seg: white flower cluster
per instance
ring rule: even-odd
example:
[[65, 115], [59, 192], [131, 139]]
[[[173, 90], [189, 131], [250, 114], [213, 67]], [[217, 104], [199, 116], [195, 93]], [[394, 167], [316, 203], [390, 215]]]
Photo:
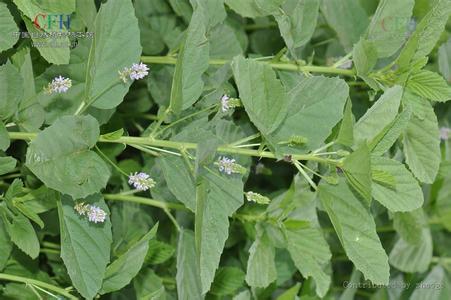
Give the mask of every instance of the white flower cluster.
[[250, 191], [245, 193], [247, 200], [251, 202], [255, 202], [259, 204], [268, 204], [270, 203], [270, 199], [269, 198], [262, 195], [261, 194]]
[[53, 79], [51, 83], [49, 83], [47, 87], [44, 89], [47, 94], [60, 93], [66, 93], [71, 86], [72, 86], [72, 82], [71, 79], [62, 77], [63, 76], [58, 76]]
[[221, 104], [221, 111], [224, 113], [236, 107], [240, 107], [241, 106], [241, 102], [240, 99], [234, 98], [229, 97], [227, 94], [224, 94], [221, 98], [220, 100]]
[[80, 202], [75, 205], [74, 208], [77, 213], [82, 216], [86, 215], [87, 216], [89, 221], [95, 223], [102, 223], [105, 221], [106, 217], [106, 212], [102, 209], [94, 205], [86, 204], [84, 202]]
[[440, 130], [440, 139], [444, 141], [449, 139], [451, 134], [451, 128], [443, 127], [441, 127]]
[[138, 190], [141, 191], [145, 191], [152, 188], [156, 185], [156, 182], [147, 174], [143, 172], [139, 172], [139, 173], [135, 172], [135, 173], [129, 175], [129, 178], [128, 183], [133, 186]]
[[119, 74], [120, 79], [125, 83], [130, 79], [131, 80], [138, 80], [143, 78], [148, 75], [148, 73], [149, 69], [147, 65], [141, 62], [142, 63], [136, 64], [138, 63], [134, 63], [130, 68], [126, 67], [121, 71], [118, 72]]
[[236, 163], [235, 159], [228, 158], [224, 156], [225, 157], [220, 157], [218, 161], [215, 163], [218, 167], [219, 171], [224, 173], [228, 175], [230, 175], [234, 173], [240, 174], [244, 174], [246, 172], [246, 168]]

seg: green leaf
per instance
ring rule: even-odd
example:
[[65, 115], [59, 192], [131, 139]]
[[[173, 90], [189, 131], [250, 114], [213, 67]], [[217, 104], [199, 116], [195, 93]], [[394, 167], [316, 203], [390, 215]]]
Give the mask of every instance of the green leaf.
[[352, 153], [346, 157], [343, 163], [343, 170], [347, 180], [348, 184], [358, 192], [363, 198], [367, 204], [371, 204], [371, 193], [372, 189], [371, 182], [371, 170], [370, 155], [369, 150], [365, 142], [356, 150]]
[[11, 172], [16, 166], [17, 161], [14, 158], [10, 157], [0, 157], [0, 175], [2, 175]]
[[[32, 21], [27, 18], [23, 18], [27, 30], [30, 34], [33, 42], [42, 57], [49, 63], [57, 65], [68, 64], [70, 57], [70, 41], [67, 36], [61, 37], [47, 37], [43, 35], [48, 32], [36, 28]], [[34, 20], [34, 17], [31, 19]]]
[[38, 134], [38, 135], [30, 144], [27, 151], [26, 166], [41, 180], [49, 187], [66, 194], [71, 195], [74, 199], [83, 198], [99, 191], [106, 186], [110, 173], [109, 169], [103, 160], [95, 153], [89, 149], [95, 145], [99, 136], [99, 126], [97, 120], [90, 116], [65, 116], [58, 119], [55, 123]]
[[23, 85], [23, 81], [21, 76], [17, 69], [9, 62], [8, 62], [0, 67], [0, 121], [7, 119], [13, 115], [17, 111], [19, 102], [20, 102], [22, 95]]
[[3, 213], [3, 221], [7, 231], [10, 237], [12, 242], [21, 250], [33, 259], [37, 258], [39, 254], [40, 246], [38, 238], [36, 233], [31, 223], [25, 216], [20, 213], [12, 216], [12, 221], [10, 222], [6, 216], [5, 207]]
[[152, 269], [148, 268], [144, 268], [133, 280], [133, 286], [136, 293], [136, 300], [148, 300], [150, 299], [155, 300], [164, 300], [166, 294], [162, 279], [156, 275]]
[[296, 283], [295, 285], [284, 292], [277, 297], [276, 300], [291, 300], [296, 299], [297, 296], [301, 287], [301, 285], [300, 283]]
[[373, 138], [369, 144], [369, 148], [373, 155], [381, 155], [390, 149], [402, 133], [404, 132], [408, 125], [411, 115], [411, 110], [405, 109], [389, 124], [376, 136]]
[[283, 4], [280, 10], [277, 11], [274, 15], [279, 27], [282, 36], [287, 46], [291, 53], [295, 53], [295, 49], [304, 45], [310, 40], [316, 27], [319, 8], [319, 0], [286, 0]]
[[355, 121], [354, 116], [352, 113], [352, 103], [350, 99], [346, 102], [346, 104], [344, 110], [344, 115], [342, 121], [340, 125], [340, 129], [336, 140], [337, 143], [350, 147], [353, 145], [354, 141], [354, 123]]
[[19, 32], [19, 29], [16, 24], [13, 17], [10, 12], [6, 4], [7, 3], [0, 3], [0, 52], [4, 51], [10, 48], [18, 41], [19, 35], [14, 35], [15, 32]]
[[404, 135], [403, 141], [404, 151], [406, 157], [406, 161], [410, 169], [417, 179], [425, 183], [432, 183], [437, 175], [441, 158], [440, 151], [440, 144], [437, 118], [431, 105], [427, 104], [425, 108], [425, 118], [422, 120], [414, 115], [410, 120]]
[[178, 299], [182, 300], [203, 299], [201, 287], [200, 274], [196, 250], [194, 235], [190, 230], [181, 230], [179, 237], [177, 255], [177, 273], [176, 277], [177, 285], [177, 291]]
[[257, 233], [256, 240], [254, 241], [249, 249], [249, 258], [247, 263], [246, 282], [252, 287], [257, 287], [264, 288], [268, 286], [277, 279], [277, 272], [275, 262], [275, 249], [272, 245], [266, 232], [262, 225], [256, 224]]
[[[277, 130], [267, 137], [269, 141], [275, 147], [277, 151], [283, 154], [299, 152], [303, 153], [317, 148], [322, 145], [326, 138], [330, 135], [333, 128], [342, 118], [345, 104], [348, 97], [349, 88], [343, 80], [336, 78], [329, 78], [321, 76], [315, 76], [303, 80], [289, 92], [288, 114]], [[306, 144], [291, 147], [286, 144], [294, 134], [306, 138]], [[321, 122], [316, 121], [321, 119]]]
[[151, 264], [160, 264], [165, 262], [169, 259], [174, 255], [175, 249], [172, 245], [171, 245], [154, 239], [149, 242], [149, 247], [145, 260], [146, 263]]
[[8, 149], [10, 145], [10, 141], [8, 132], [4, 124], [0, 120], [0, 150], [5, 151]]
[[411, 62], [424, 57], [429, 54], [435, 45], [444, 29], [451, 11], [451, 7], [448, 0], [438, 0], [433, 3], [433, 6], [429, 12], [425, 15], [417, 26], [415, 32], [410, 37], [400, 54], [398, 60], [399, 64], [404, 68], [409, 68]]
[[123, 127], [119, 129], [109, 133], [103, 134], [102, 133], [101, 138], [106, 139], [104, 140], [109, 140], [111, 141], [116, 140], [122, 137], [124, 133]]
[[373, 170], [379, 170], [387, 173], [393, 176], [395, 180], [395, 186], [392, 188], [385, 185], [378, 181], [373, 181], [372, 195], [374, 199], [393, 212], [402, 212], [411, 211], [421, 207], [424, 201], [422, 189], [416, 180], [403, 164], [397, 161], [383, 157], [372, 157], [371, 162]]
[[239, 288], [243, 286], [245, 276], [244, 272], [240, 269], [235, 267], [220, 267], [216, 273], [215, 278], [210, 291], [213, 294], [218, 296], [233, 295]]
[[422, 70], [410, 76], [407, 82], [407, 88], [416, 94], [420, 96], [434, 101], [445, 102], [451, 99], [451, 88], [445, 80], [437, 73], [425, 70]]
[[104, 294], [119, 290], [126, 286], [138, 273], [142, 266], [149, 247], [149, 241], [154, 238], [158, 227], [158, 223], [146, 234], [141, 239], [137, 241], [128, 248], [126, 252], [122, 254], [107, 267], [106, 270], [100, 294]]
[[114, 0], [110, 0], [102, 4], [95, 21], [95, 32], [91, 47], [87, 66], [86, 79], [86, 97], [85, 102], [91, 102], [95, 99], [92, 106], [102, 109], [108, 109], [113, 108], [122, 102], [125, 95], [128, 91], [130, 84], [121, 82], [119, 78], [118, 72], [131, 65], [139, 61], [142, 49], [140, 45], [140, 35], [138, 26], [138, 22], [134, 14], [134, 9], [131, 1]]
[[418, 283], [409, 300], [440, 299], [449, 299], [451, 296], [451, 287], [447, 273], [441, 265], [437, 265], [430, 271], [424, 280]]
[[373, 42], [364, 39], [360, 39], [359, 42], [354, 45], [353, 52], [353, 61], [358, 75], [363, 79], [374, 89], [378, 89], [378, 86], [374, 80], [370, 79], [367, 75], [372, 71], [375, 66], [377, 62], [377, 50]]
[[1, 218], [0, 221], [0, 271], [2, 271], [6, 265], [11, 253], [13, 246], [12, 242], [7, 232], [6, 226], [5, 225]]
[[243, 204], [243, 183], [240, 176], [234, 175], [220, 174], [215, 171], [208, 169], [204, 175], [199, 179], [202, 183], [198, 184], [197, 192], [195, 233], [199, 259], [200, 274], [202, 286], [202, 293], [207, 292], [214, 278], [215, 272], [219, 264], [222, 252], [229, 233], [229, 222], [228, 218]]
[[237, 56], [232, 63], [232, 67], [236, 83], [238, 87], [240, 98], [251, 121], [261, 131], [263, 135], [267, 135], [275, 131], [283, 121], [287, 113], [288, 103], [288, 99], [284, 89], [281, 83], [276, 77], [275, 73], [268, 64], [263, 63]]
[[399, 1], [385, 0], [380, 1], [376, 11], [373, 16], [367, 31], [367, 36], [368, 40], [373, 41], [379, 57], [388, 57], [396, 53], [403, 44], [411, 17], [415, 1], [413, 0], [397, 0]]
[[244, 17], [248, 17], [252, 18], [261, 17], [268, 15], [275, 12], [284, 1], [285, 0], [225, 0], [225, 3], [233, 10]]
[[444, 43], [439, 47], [438, 54], [438, 68], [440, 72], [443, 76], [445, 80], [449, 83], [451, 82], [451, 39], [448, 39], [448, 41]]
[[179, 114], [183, 110], [189, 107], [196, 102], [202, 93], [204, 85], [202, 78], [202, 74], [206, 71], [209, 65], [209, 43], [206, 36], [205, 12], [202, 7], [197, 7], [194, 12], [187, 30], [186, 35], [178, 55], [173, 79], [170, 100], [170, 108], [175, 114]]
[[355, 125], [354, 131], [355, 143], [359, 144], [365, 140], [370, 141], [376, 137], [380, 132], [396, 118], [403, 93], [403, 88], [400, 86], [395, 86], [386, 90], [384, 93], [373, 105], [358, 121]]
[[376, 231], [376, 226], [372, 216], [369, 212], [352, 193], [342, 179], [337, 185], [331, 185], [323, 183], [318, 187], [319, 197], [324, 208], [329, 216], [341, 243], [348, 257], [360, 271], [364, 274], [365, 278], [376, 284], [387, 284], [389, 280], [389, 268], [387, 256], [382, 246]]
[[325, 297], [331, 283], [331, 276], [326, 272], [332, 256], [329, 247], [319, 228], [303, 228], [301, 229], [289, 229], [285, 230], [287, 241], [287, 248], [296, 266], [304, 277], [307, 278], [312, 277], [316, 285], [316, 292], [319, 297]]
[[389, 255], [389, 261], [391, 265], [404, 272], [412, 273], [415, 272], [425, 272], [430, 264], [432, 257], [432, 249], [433, 251], [432, 239], [430, 231], [428, 228], [423, 228], [420, 233], [421, 237], [420, 243], [413, 245], [405, 241], [401, 238], [399, 238]]
[[157, 161], [158, 164], [162, 170], [165, 179], [169, 189], [175, 196], [175, 197], [187, 207], [194, 212], [196, 208], [195, 195], [195, 186], [190, 171], [184, 162], [183, 158], [170, 155], [168, 156], [163, 156], [158, 158]]
[[364, 9], [360, 5], [358, 1], [350, 0], [329, 0], [321, 2], [321, 10], [332, 29], [336, 31], [339, 40], [345, 51], [351, 51], [353, 45], [359, 41], [360, 37], [364, 32], [368, 25], [368, 17]]
[[418, 209], [410, 212], [398, 212], [393, 214], [393, 226], [402, 239], [406, 242], [413, 245], [419, 244], [422, 239], [422, 235], [417, 234], [421, 232], [426, 222], [423, 210], [422, 209]]
[[[110, 216], [107, 216], [105, 222], [96, 224], [89, 222], [87, 218], [79, 215], [74, 209], [75, 202], [68, 196], [63, 196], [58, 203], [58, 211], [61, 234], [61, 258], [62, 258], [73, 285], [83, 297], [91, 299], [98, 293], [102, 285], [107, 264], [110, 260], [110, 250], [112, 239]], [[87, 203], [94, 204], [108, 213], [108, 209], [101, 195], [97, 194], [88, 198], [84, 199]]]

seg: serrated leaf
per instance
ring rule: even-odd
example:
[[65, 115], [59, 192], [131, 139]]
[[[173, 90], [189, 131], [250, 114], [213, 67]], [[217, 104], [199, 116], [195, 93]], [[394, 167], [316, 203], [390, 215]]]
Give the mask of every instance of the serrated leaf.
[[388, 57], [394, 54], [402, 45], [407, 31], [415, 1], [413, 0], [400, 0], [396, 1], [388, 0], [381, 0], [379, 3], [376, 11], [373, 16], [367, 31], [367, 36], [368, 40], [373, 41], [379, 57]]
[[104, 294], [119, 290], [126, 286], [138, 273], [142, 266], [149, 247], [149, 241], [154, 238], [158, 227], [158, 223], [146, 234], [139, 240], [128, 248], [126, 252], [121, 255], [109, 265], [106, 269], [100, 294]]
[[327, 22], [337, 34], [341, 44], [346, 51], [350, 51], [355, 43], [359, 40], [361, 35], [363, 34], [369, 23], [365, 10], [361, 6], [358, 1], [350, 0], [328, 0], [321, 2], [321, 10], [325, 17]]
[[176, 198], [192, 211], [194, 212], [196, 208], [195, 195], [195, 186], [190, 171], [185, 164], [183, 158], [170, 155], [171, 156], [163, 156], [158, 158], [157, 161], [158, 164], [162, 170], [165, 179], [169, 189], [175, 196]]
[[243, 286], [244, 282], [245, 274], [241, 269], [234, 267], [220, 267], [216, 273], [215, 278], [210, 291], [212, 294], [220, 296], [233, 295], [239, 288]]
[[432, 239], [430, 231], [428, 228], [423, 228], [420, 233], [421, 239], [418, 244], [411, 244], [405, 241], [401, 238], [399, 238], [389, 255], [389, 261], [391, 265], [404, 272], [412, 273], [415, 272], [422, 272], [426, 271], [431, 261], [432, 257]]
[[403, 93], [403, 88], [400, 86], [395, 86], [386, 90], [384, 93], [358, 121], [355, 126], [354, 131], [354, 135], [357, 145], [365, 140], [370, 141], [376, 137], [382, 130], [396, 118]]
[[417, 179], [425, 183], [432, 183], [434, 180], [438, 171], [441, 158], [439, 143], [440, 144], [437, 118], [431, 105], [429, 103], [425, 108], [425, 118], [422, 120], [416, 116], [412, 116], [409, 122], [403, 138], [404, 153], [406, 157], [406, 161], [410, 169]]
[[275, 13], [274, 16], [277, 22], [283, 38], [288, 48], [294, 55], [295, 49], [304, 45], [309, 41], [312, 36], [316, 26], [319, 8], [319, 0], [288, 0], [283, 3], [280, 10]]
[[150, 268], [143, 268], [139, 274], [135, 277], [133, 281], [133, 285], [136, 295], [137, 300], [166, 300], [166, 295], [165, 288], [163, 284], [163, 280]]
[[39, 254], [40, 246], [38, 238], [36, 233], [31, 223], [25, 216], [20, 213], [12, 216], [12, 220], [10, 222], [5, 214], [6, 212], [6, 208], [3, 208], [3, 222], [12, 242], [21, 250], [33, 259], [37, 258]]
[[149, 242], [149, 248], [145, 259], [146, 263], [153, 264], [160, 264], [165, 262], [173, 256], [175, 251], [175, 248], [171, 245], [154, 239]]
[[0, 120], [0, 150], [5, 151], [9, 148], [10, 144], [10, 140], [8, 132], [4, 124]]
[[254, 241], [249, 249], [249, 258], [247, 263], [246, 282], [252, 287], [257, 287], [264, 288], [277, 279], [277, 272], [275, 262], [275, 248], [271, 243], [266, 232], [257, 224], [257, 233], [256, 240]]
[[424, 236], [417, 233], [421, 232], [426, 222], [423, 210], [422, 209], [418, 209], [410, 212], [398, 212], [393, 214], [393, 226], [402, 239], [406, 242], [410, 244], [415, 245], [419, 244], [423, 237]]
[[99, 191], [106, 186], [110, 172], [104, 161], [95, 153], [89, 149], [95, 145], [99, 136], [99, 126], [97, 120], [90, 116], [65, 116], [60, 118], [51, 126], [42, 131], [38, 135], [30, 144], [27, 151], [26, 166], [41, 180], [49, 187], [66, 194], [71, 195], [74, 199], [83, 198]]
[[371, 140], [368, 145], [370, 150], [373, 155], [381, 155], [390, 149], [399, 137], [404, 131], [408, 125], [411, 115], [411, 111], [407, 109], [403, 111], [389, 124], [376, 136]]
[[205, 12], [202, 7], [197, 7], [194, 12], [187, 30], [186, 35], [178, 55], [173, 78], [170, 100], [170, 108], [175, 114], [179, 114], [183, 110], [189, 107], [196, 102], [202, 93], [204, 85], [202, 78], [202, 74], [206, 71], [209, 65], [209, 43], [206, 36]]
[[409, 300], [418, 300], [431, 299], [435, 300], [444, 299], [449, 299], [451, 296], [451, 285], [449, 279], [445, 270], [441, 265], [437, 265], [429, 272], [424, 280], [418, 283]]
[[343, 163], [343, 170], [347, 180], [348, 184], [356, 191], [361, 195], [368, 205], [371, 203], [371, 193], [372, 189], [371, 182], [371, 168], [370, 155], [369, 150], [365, 142], [357, 149], [352, 153], [346, 157]]
[[268, 15], [276, 11], [280, 5], [285, 1], [283, 0], [225, 0], [225, 3], [233, 10], [244, 17], [248, 17], [252, 18], [261, 17]]
[[[303, 153], [317, 148], [321, 146], [325, 140], [331, 133], [332, 129], [343, 117], [343, 111], [348, 95], [349, 89], [347, 85], [343, 80], [336, 78], [328, 78], [321, 76], [315, 76], [303, 80], [294, 88], [289, 92], [288, 112], [286, 118], [282, 123], [277, 130], [272, 133], [267, 137], [269, 142], [275, 147], [278, 152], [283, 154], [300, 152]], [[307, 143], [300, 145], [293, 147], [281, 144], [290, 140], [294, 133], [305, 138]]]
[[[89, 222], [87, 218], [79, 215], [74, 209], [75, 202], [68, 196], [63, 196], [58, 203], [58, 212], [61, 234], [61, 257], [63, 261], [73, 285], [83, 297], [91, 299], [97, 294], [101, 287], [107, 264], [110, 260], [110, 250], [112, 239], [110, 216], [107, 215], [105, 222], [96, 224]], [[108, 208], [103, 200], [102, 196], [98, 194], [83, 200], [91, 204], [94, 204], [108, 213]]]
[[196, 199], [196, 221], [195, 226], [196, 246], [198, 250], [202, 294], [208, 291], [214, 278], [215, 272], [219, 264], [220, 258], [228, 235], [229, 222], [228, 218], [243, 204], [243, 183], [240, 176], [236, 175], [231, 176], [224, 174], [220, 174], [214, 171], [208, 169], [202, 177], [202, 183], [198, 185]]
[[16, 166], [17, 161], [14, 158], [10, 157], [0, 157], [0, 175], [2, 175], [11, 172]]
[[0, 67], [0, 121], [6, 119], [10, 117], [16, 112], [17, 108], [22, 96], [23, 84], [23, 80], [18, 70], [9, 62], [9, 61]]
[[407, 88], [416, 94], [420, 96], [434, 101], [445, 102], [451, 99], [451, 88], [445, 80], [437, 73], [426, 70], [422, 70], [410, 76], [407, 82]]
[[451, 5], [449, 5], [449, 0], [438, 0], [433, 3], [433, 6], [427, 14], [422, 18], [415, 31], [410, 37], [400, 54], [398, 60], [399, 64], [404, 68], [409, 68], [411, 62], [421, 58], [429, 54], [435, 45], [441, 34], [447, 22], [451, 9]]
[[376, 181], [373, 181], [373, 186], [372, 195], [374, 199], [393, 212], [402, 212], [411, 211], [421, 207], [424, 201], [423, 197], [423, 193], [419, 184], [409, 171], [405, 168], [403, 164], [397, 161], [383, 157], [371, 157], [372, 170], [379, 170], [387, 173], [394, 177], [395, 181], [395, 187], [388, 187], [380, 182]]
[[182, 300], [203, 299], [200, 276], [200, 272], [196, 250], [195, 239], [194, 234], [188, 230], [181, 230], [179, 237], [177, 255], [177, 273], [176, 277], [177, 285], [177, 291], [178, 299]]
[[129, 67], [134, 63], [138, 63], [142, 49], [140, 42], [140, 34], [138, 26], [138, 22], [135, 16], [133, 4], [129, 1], [117, 0], [110, 0], [102, 4], [95, 21], [95, 32], [91, 46], [87, 66], [85, 87], [86, 91], [86, 95], [85, 102], [91, 102], [95, 99], [92, 105], [97, 108], [104, 109], [110, 109], [115, 107], [122, 102], [125, 95], [128, 91], [130, 83], [123, 83], [119, 78], [118, 71], [122, 71], [125, 67]]
[[268, 64], [263, 63], [237, 56], [232, 63], [232, 67], [236, 83], [238, 87], [240, 98], [250, 119], [261, 132], [266, 136], [276, 130], [283, 121], [286, 116], [288, 107], [288, 99], [284, 89], [281, 83], [276, 77], [275, 73]]
[[382, 246], [376, 231], [376, 226], [372, 216], [369, 212], [352, 193], [342, 179], [337, 185], [331, 185], [324, 183], [320, 185], [318, 190], [320, 199], [323, 206], [329, 216], [346, 254], [356, 267], [364, 274], [365, 278], [376, 284], [387, 284], [389, 280], [389, 271], [388, 258]]
[[384, 186], [394, 190], [396, 189], [396, 178], [390, 173], [384, 170], [376, 170], [372, 167], [371, 173], [371, 177], [373, 181]]
[[373, 42], [364, 39], [360, 39], [359, 42], [354, 45], [353, 50], [353, 61], [358, 75], [374, 89], [379, 89], [375, 81], [367, 76], [372, 70], [375, 66], [377, 62], [378, 55], [377, 50]]
[[346, 103], [344, 110], [344, 113], [342, 121], [340, 125], [340, 129], [336, 140], [337, 143], [350, 147], [353, 145], [354, 141], [354, 121], [355, 123], [354, 117], [352, 113], [352, 103], [349, 99]]
[[316, 294], [320, 297], [325, 297], [331, 283], [331, 277], [325, 272], [332, 256], [328, 245], [319, 228], [302, 228], [304, 229], [290, 230], [284, 230], [287, 238], [287, 248], [296, 266], [304, 277], [307, 278], [312, 277], [316, 285]]
[[14, 33], [19, 31], [19, 30], [6, 4], [7, 3], [0, 3], [0, 52], [4, 51], [10, 48], [18, 41], [19, 35], [14, 35]]
[[451, 39], [448, 39], [448, 41], [444, 43], [439, 47], [438, 54], [438, 68], [440, 72], [443, 76], [446, 82], [451, 83]]
[[6, 265], [11, 253], [13, 246], [12, 242], [7, 232], [6, 227], [3, 221], [0, 217], [0, 271], [2, 271]]

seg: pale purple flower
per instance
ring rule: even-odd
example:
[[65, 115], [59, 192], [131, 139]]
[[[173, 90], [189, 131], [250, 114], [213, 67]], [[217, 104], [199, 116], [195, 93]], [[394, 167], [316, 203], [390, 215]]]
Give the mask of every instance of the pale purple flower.
[[148, 73], [149, 69], [147, 65], [141, 62], [142, 63], [134, 63], [130, 68], [126, 67], [121, 71], [118, 72], [119, 74], [120, 79], [125, 83], [130, 79], [131, 80], [138, 80], [143, 78], [148, 75]]
[[155, 182], [149, 175], [143, 172], [138, 172], [140, 173], [135, 172], [134, 174], [130, 174], [128, 182], [131, 186], [132, 184], [136, 189], [141, 191], [145, 191], [154, 187], [156, 183]]
[[251, 202], [255, 202], [259, 204], [268, 204], [270, 203], [270, 199], [269, 198], [262, 195], [261, 194], [250, 191], [245, 193], [246, 197], [247, 200]]
[[230, 175], [234, 172], [234, 168], [233, 168], [235, 163], [235, 159], [231, 159], [226, 157], [221, 157], [218, 162], [219, 171], [227, 174]]
[[51, 83], [49, 83], [45, 90], [48, 94], [57, 93], [66, 93], [71, 86], [72, 86], [72, 82], [71, 79], [62, 77], [63, 76], [58, 76], [53, 79]]
[[443, 127], [441, 127], [440, 130], [440, 135], [439, 135], [441, 140], [448, 140], [450, 136], [451, 130], [451, 128]]
[[102, 223], [104, 222], [106, 218], [106, 214], [105, 211], [100, 208], [96, 206], [91, 205], [90, 207], [89, 205], [89, 209], [87, 212], [88, 220], [91, 222], [98, 223]]
[[221, 111], [223, 112], [227, 112], [230, 108], [229, 102], [230, 98], [227, 94], [224, 94], [221, 98]]

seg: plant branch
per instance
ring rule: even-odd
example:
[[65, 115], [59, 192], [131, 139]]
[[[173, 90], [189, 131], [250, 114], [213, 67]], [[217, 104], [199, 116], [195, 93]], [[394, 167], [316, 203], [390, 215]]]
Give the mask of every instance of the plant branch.
[[[322, 66], [306, 65], [302, 66], [294, 62], [262, 62], [269, 64], [272, 68], [282, 70], [302, 72], [322, 73], [327, 74], [333, 74], [349, 76], [355, 76], [355, 72], [352, 70], [341, 69], [333, 67]], [[141, 60], [145, 63], [158, 64], [176, 64], [177, 58], [173, 56], [141, 56]], [[231, 62], [230, 60], [216, 59], [210, 59], [209, 62], [210, 65], [223, 65]]]
[[78, 299], [78, 298], [74, 296], [64, 289], [44, 282], [29, 278], [13, 275], [4, 273], [0, 273], [0, 280], [5, 280], [10, 281], [19, 282], [31, 285], [33, 285], [53, 291], [70, 299], [74, 299], [74, 300]]

